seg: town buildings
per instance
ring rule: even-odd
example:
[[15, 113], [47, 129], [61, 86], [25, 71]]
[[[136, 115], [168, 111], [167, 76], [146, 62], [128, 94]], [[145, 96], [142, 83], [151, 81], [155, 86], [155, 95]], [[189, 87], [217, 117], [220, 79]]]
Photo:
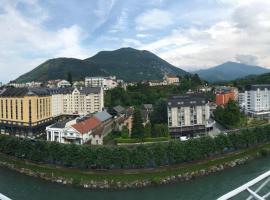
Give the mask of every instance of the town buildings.
[[70, 82], [65, 80], [62, 80], [58, 82], [57, 85], [58, 88], [62, 88], [71, 87], [71, 83]]
[[44, 132], [46, 126], [62, 116], [76, 116], [89, 114], [102, 111], [104, 106], [103, 88], [4, 88], [0, 94], [0, 121], [1, 133], [18, 135], [23, 136], [35, 136], [40, 133]]
[[174, 96], [168, 99], [167, 105], [168, 119], [168, 125], [169, 131], [172, 137], [175, 138], [183, 136], [192, 137], [202, 134], [211, 129], [213, 124], [210, 120], [210, 111], [209, 104], [204, 97], [199, 96], [195, 95], [187, 95], [183, 96]]
[[2, 134], [9, 134], [27, 136], [32, 136], [35, 134], [39, 134], [46, 126], [52, 122], [52, 103], [50, 94], [47, 89], [39, 88], [6, 88], [1, 92], [0, 97], [0, 126]]
[[233, 87], [220, 86], [222, 87], [217, 87], [215, 88], [216, 100], [216, 104], [219, 106], [223, 106], [227, 104], [229, 100], [232, 100], [237, 101], [238, 97], [238, 89]]
[[168, 74], [166, 74], [163, 79], [166, 83], [167, 82], [168, 85], [177, 84], [180, 82], [179, 79], [180, 78], [174, 75]]
[[87, 143], [97, 145], [103, 144], [103, 139], [106, 135], [112, 131], [114, 125], [113, 120], [111, 115], [105, 111], [101, 111], [91, 116], [86, 116], [78, 118], [71, 120], [67, 120], [60, 122], [54, 123], [56, 124], [51, 125], [46, 128], [47, 140], [49, 141], [53, 141], [61, 143], [65, 143], [82, 144]]
[[163, 80], [152, 80], [148, 81], [148, 85], [151, 86], [159, 86], [172, 85], [176, 85], [180, 83], [179, 77], [175, 76], [176, 75], [165, 74], [163, 78]]
[[115, 76], [110, 76], [108, 77], [86, 77], [85, 80], [85, 87], [101, 87], [105, 90], [110, 90], [120, 85], [118, 84], [123, 82], [121, 80], [117, 80]]
[[270, 85], [250, 85], [244, 92], [239, 94], [238, 102], [240, 106], [244, 111], [246, 114], [251, 116], [263, 119], [269, 119], [270, 117]]

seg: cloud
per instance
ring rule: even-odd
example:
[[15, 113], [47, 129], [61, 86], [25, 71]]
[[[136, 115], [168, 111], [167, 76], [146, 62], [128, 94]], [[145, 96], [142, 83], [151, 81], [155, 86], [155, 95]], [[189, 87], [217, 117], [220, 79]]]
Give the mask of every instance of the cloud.
[[177, 66], [181, 67], [187, 70], [191, 70], [201, 68], [205, 68], [217, 65], [230, 60], [233, 61], [239, 61], [248, 64], [256, 64], [270, 67], [269, 49], [270, 39], [269, 35], [270, 29], [270, 2], [258, 0], [260, 1], [249, 1], [249, 3], [239, 3], [231, 9], [230, 15], [208, 26], [192, 26], [185, 28], [182, 27], [172, 30], [170, 34], [139, 46], [140, 49], [145, 49], [153, 51], [166, 60]]
[[142, 31], [152, 29], [161, 29], [173, 24], [173, 20], [172, 16], [170, 12], [158, 9], [151, 9], [153, 10], [149, 10], [142, 14], [137, 17], [135, 21], [136, 23], [136, 29]]
[[[1, 74], [0, 78], [7, 82], [9, 78], [13, 79], [31, 69], [47, 59], [59, 56], [75, 57], [80, 58], [85, 58], [90, 52], [80, 44], [85, 37], [85, 33], [79, 26], [75, 24], [69, 27], [60, 28], [54, 31], [44, 28], [43, 23], [47, 18], [47, 13], [40, 8], [37, 1], [31, 0], [33, 1], [16, 1], [16, 3], [8, 1], [2, 1], [2, 5], [3, 11], [0, 15], [0, 37], [1, 39], [0, 48], [5, 50], [0, 52], [0, 64]], [[34, 18], [25, 16], [17, 9], [19, 3], [26, 3], [36, 13], [41, 13]], [[16, 70], [9, 70], [16, 68]]]
[[257, 65], [258, 58], [257, 56], [249, 55], [236, 55], [235, 59], [237, 59], [235, 60], [241, 63], [249, 65]]

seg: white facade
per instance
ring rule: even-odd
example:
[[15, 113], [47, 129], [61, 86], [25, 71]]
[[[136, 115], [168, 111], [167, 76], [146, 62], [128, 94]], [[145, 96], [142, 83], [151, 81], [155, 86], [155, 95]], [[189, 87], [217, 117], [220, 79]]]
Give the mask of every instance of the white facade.
[[214, 122], [210, 120], [210, 106], [208, 102], [202, 97], [198, 97], [190, 95], [185, 96], [174, 96], [168, 100], [167, 106], [168, 118], [168, 125], [169, 131], [172, 137], [190, 136], [192, 137], [196, 135], [206, 131], [212, 129]]
[[58, 88], [71, 87], [71, 86], [70, 82], [65, 80], [62, 80], [58, 82], [57, 85]]
[[[47, 141], [49, 141], [61, 143], [68, 143], [64, 137], [66, 129], [72, 125], [76, 123], [76, 120], [71, 120], [67, 122], [64, 122], [64, 124], [59, 126], [59, 124], [57, 123], [47, 127], [46, 128]], [[79, 134], [78, 137], [80, 138]]]
[[85, 80], [85, 87], [100, 87], [104, 88], [104, 81], [105, 81], [104, 77], [86, 77]]
[[52, 112], [51, 112], [53, 117], [61, 115], [64, 113], [63, 108], [63, 94], [53, 94], [51, 98], [52, 100]]
[[252, 85], [251, 88], [243, 93], [240, 93], [238, 97], [239, 105], [244, 109], [247, 114], [249, 114], [253, 116], [257, 116], [268, 117], [270, 113], [270, 85]]
[[79, 88], [81, 89], [75, 88], [67, 88], [63, 89], [55, 90], [52, 93], [52, 117], [57, 116], [65, 114], [71, 114], [86, 115], [88, 114], [102, 111], [104, 107], [104, 93], [102, 88]]
[[94, 92], [83, 90], [85, 89], [80, 90], [76, 88], [75, 88], [72, 93], [64, 94], [63, 97], [63, 112], [66, 114], [74, 114], [85, 115], [90, 113], [99, 112], [103, 110], [104, 104], [104, 97], [103, 90], [102, 88], [98, 88], [98, 90]]
[[100, 121], [95, 118], [89, 118], [82, 121], [76, 119], [72, 120], [67, 120], [62, 122], [58, 122], [50, 126], [46, 127], [47, 141], [62, 143], [84, 144], [84, 143], [88, 142], [94, 145], [99, 145], [103, 144], [103, 135], [101, 134], [94, 134], [99, 126], [101, 125], [101, 121]]
[[204, 105], [192, 106], [174, 107], [168, 108], [168, 126], [171, 127], [183, 127], [188, 126], [203, 125], [207, 125], [208, 121], [210, 117], [210, 108], [208, 104], [207, 103]]
[[118, 86], [119, 84], [115, 76], [111, 76], [109, 77], [86, 77], [85, 80], [85, 86], [88, 87], [101, 87], [105, 90], [110, 90]]

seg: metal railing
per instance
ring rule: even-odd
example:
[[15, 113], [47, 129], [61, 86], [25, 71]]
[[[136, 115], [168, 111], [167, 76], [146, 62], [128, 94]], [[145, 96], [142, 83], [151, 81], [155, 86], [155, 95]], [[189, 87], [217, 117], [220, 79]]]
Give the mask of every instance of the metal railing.
[[0, 193], [0, 200], [11, 200], [11, 199], [7, 197]]
[[[238, 195], [243, 192], [248, 192], [249, 194], [248, 198], [246, 198], [246, 200], [250, 200], [254, 199], [261, 200], [266, 200], [269, 196], [270, 198], [270, 191], [269, 191], [265, 194], [259, 194], [263, 188], [267, 187], [266, 186], [270, 181], [270, 169], [269, 171], [248, 182], [241, 186], [218, 198], [217, 200], [227, 200], [237, 196]], [[255, 190], [252, 190], [251, 187], [260, 183], [259, 187]], [[262, 182], [262, 183], [259, 182], [263, 181]]]

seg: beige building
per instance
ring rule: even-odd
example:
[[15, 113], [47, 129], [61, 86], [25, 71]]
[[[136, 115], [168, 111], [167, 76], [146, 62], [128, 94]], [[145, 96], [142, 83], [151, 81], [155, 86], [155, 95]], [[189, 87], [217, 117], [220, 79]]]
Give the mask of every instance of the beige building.
[[52, 106], [50, 93], [46, 89], [34, 88], [7, 88], [2, 91], [0, 95], [0, 112], [1, 132], [2, 134], [25, 135], [31, 136], [35, 133], [39, 133], [52, 119], [52, 114], [51, 110]]
[[168, 85], [174, 84], [178, 84], [179, 82], [179, 77], [178, 77], [174, 75], [172, 75], [166, 74], [164, 77], [164, 81], [166, 81]]

